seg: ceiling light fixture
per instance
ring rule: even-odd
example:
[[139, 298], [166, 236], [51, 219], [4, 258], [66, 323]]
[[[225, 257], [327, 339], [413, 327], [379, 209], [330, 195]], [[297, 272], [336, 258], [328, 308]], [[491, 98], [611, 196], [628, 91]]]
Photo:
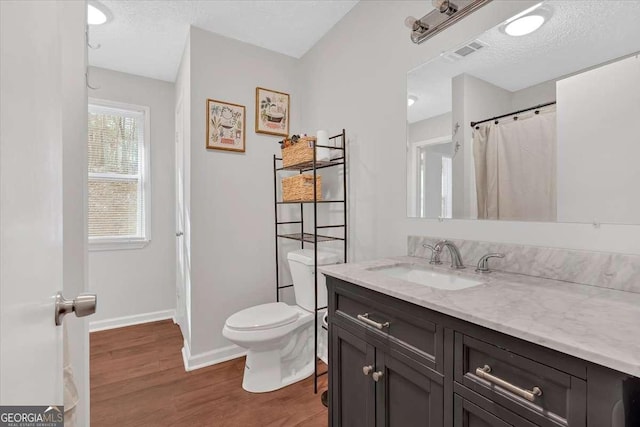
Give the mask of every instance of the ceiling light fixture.
[[104, 6], [97, 2], [92, 1], [87, 4], [87, 23], [90, 25], [101, 25], [109, 21], [111, 17], [110, 13], [108, 11]]
[[517, 37], [529, 34], [539, 29], [543, 25], [545, 21], [545, 17], [541, 15], [532, 14], [517, 19], [507, 24], [504, 29], [505, 33], [511, 36]]
[[409, 107], [413, 105], [418, 99], [416, 96], [412, 95], [409, 95], [407, 101], [407, 106]]
[[510, 36], [518, 37], [529, 34], [539, 29], [552, 15], [552, 9], [548, 4], [544, 6], [544, 2], [540, 2], [511, 17], [500, 27], [501, 31]]

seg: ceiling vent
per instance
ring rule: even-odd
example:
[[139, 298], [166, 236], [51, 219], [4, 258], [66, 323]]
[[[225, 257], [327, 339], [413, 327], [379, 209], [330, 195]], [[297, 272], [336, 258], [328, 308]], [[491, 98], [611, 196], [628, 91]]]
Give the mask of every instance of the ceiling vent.
[[478, 39], [477, 39], [458, 47], [450, 51], [442, 53], [442, 58], [450, 62], [458, 61], [488, 46], [487, 44]]

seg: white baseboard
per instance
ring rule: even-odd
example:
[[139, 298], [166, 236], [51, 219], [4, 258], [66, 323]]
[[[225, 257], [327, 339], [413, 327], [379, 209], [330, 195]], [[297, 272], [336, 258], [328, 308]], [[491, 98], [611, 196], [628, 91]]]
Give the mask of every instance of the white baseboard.
[[187, 372], [213, 365], [237, 358], [241, 357], [246, 355], [246, 350], [236, 345], [232, 345], [218, 349], [194, 355], [191, 354], [187, 341], [184, 341], [182, 351], [184, 367]]
[[94, 332], [134, 325], [151, 322], [169, 319], [173, 319], [174, 323], [176, 322], [175, 317], [175, 310], [163, 310], [165, 311], [160, 311], [108, 319], [89, 322], [89, 331]]

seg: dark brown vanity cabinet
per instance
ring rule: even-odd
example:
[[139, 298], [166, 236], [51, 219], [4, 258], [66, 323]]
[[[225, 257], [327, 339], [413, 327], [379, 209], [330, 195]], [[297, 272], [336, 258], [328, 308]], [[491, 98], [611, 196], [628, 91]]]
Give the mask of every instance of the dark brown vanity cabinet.
[[331, 370], [331, 425], [350, 427], [385, 425], [401, 427], [422, 426], [442, 426], [443, 386], [425, 373], [423, 367], [416, 369], [415, 363], [408, 361], [401, 356], [369, 344], [346, 329], [336, 325], [331, 325], [331, 360], [336, 361], [335, 368]]
[[[360, 426], [439, 427], [443, 426], [443, 375], [436, 371], [435, 354], [441, 350], [441, 332], [435, 323], [415, 317], [411, 307], [388, 307], [375, 300], [352, 295], [347, 292], [334, 295], [338, 309], [330, 323], [330, 418], [332, 426], [356, 427]], [[387, 322], [398, 326], [385, 331]]]
[[329, 400], [330, 425], [334, 427], [382, 426], [527, 427], [534, 426], [557, 427], [640, 427], [640, 379], [546, 348], [333, 278], [328, 276], [330, 337], [329, 360]]

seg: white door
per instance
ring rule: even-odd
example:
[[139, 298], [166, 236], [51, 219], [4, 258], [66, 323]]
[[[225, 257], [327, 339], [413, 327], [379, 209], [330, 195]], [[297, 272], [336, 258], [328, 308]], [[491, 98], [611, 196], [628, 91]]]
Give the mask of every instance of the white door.
[[[75, 298], [86, 285], [86, 89], [84, 84], [86, 3], [69, 1], [4, 1], [0, 3], [0, 405], [63, 405], [64, 395], [63, 365], [63, 329], [54, 324], [54, 297], [59, 290], [68, 298]], [[88, 426], [88, 339], [85, 320], [67, 316], [69, 353], [68, 362], [74, 369], [79, 396], [77, 425]]]
[[185, 218], [184, 195], [184, 115], [182, 98], [180, 98], [176, 104], [175, 117], [175, 197], [176, 234], [176, 321], [180, 326], [183, 336], [187, 338], [189, 329], [187, 324], [188, 320], [187, 311], [186, 288], [186, 253]]

